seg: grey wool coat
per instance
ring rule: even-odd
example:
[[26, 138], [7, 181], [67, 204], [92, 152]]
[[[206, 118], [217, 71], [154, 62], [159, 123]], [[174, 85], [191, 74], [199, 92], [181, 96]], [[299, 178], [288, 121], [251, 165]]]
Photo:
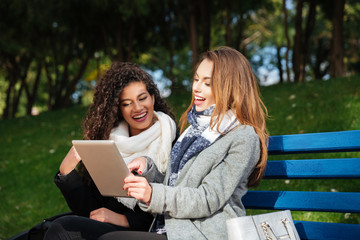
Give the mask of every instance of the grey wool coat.
[[[234, 129], [192, 158], [186, 163], [173, 187], [168, 186], [167, 181], [169, 177], [171, 163], [169, 163], [165, 178], [164, 184], [151, 183], [153, 191], [151, 201], [149, 205], [142, 203], [139, 204], [141, 209], [147, 212], [165, 214], [165, 225], [168, 239], [211, 239], [218, 240], [227, 238], [226, 225], [226, 220], [235, 217], [245, 215], [245, 210], [241, 200], [248, 190], [247, 185], [249, 176], [257, 162], [260, 156], [260, 142], [258, 136], [252, 127], [243, 125]], [[156, 167], [153, 167], [154, 163], [150, 160], [148, 163], [149, 171], [146, 175], [157, 175]]]

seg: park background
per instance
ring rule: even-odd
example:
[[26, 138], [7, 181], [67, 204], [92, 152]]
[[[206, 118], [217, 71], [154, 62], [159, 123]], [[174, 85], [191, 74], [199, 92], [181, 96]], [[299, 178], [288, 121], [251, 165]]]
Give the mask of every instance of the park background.
[[[104, 70], [114, 61], [129, 61], [138, 63], [153, 76], [164, 97], [172, 107], [178, 119], [189, 103], [193, 67], [202, 51], [224, 45], [231, 46], [244, 54], [249, 60], [259, 81], [260, 90], [270, 115], [267, 125], [271, 135], [334, 131], [360, 129], [360, 98], [360, 2], [356, 0], [316, 0], [312, 1], [298, 0], [211, 1], [199, 0], [121, 0], [70, 0], [63, 1], [47, 0], [1, 0], [0, 5], [0, 213], [0, 239], [6, 239], [40, 222], [45, 218], [69, 210], [60, 192], [52, 181], [58, 167], [71, 145], [71, 139], [82, 139], [82, 122], [92, 98], [93, 88]], [[290, 181], [264, 180], [259, 188], [274, 190], [360, 191], [359, 180], [328, 180]], [[360, 224], [360, 215], [354, 214], [293, 212], [294, 219]], [[359, 157], [359, 153], [339, 153], [340, 157]]]

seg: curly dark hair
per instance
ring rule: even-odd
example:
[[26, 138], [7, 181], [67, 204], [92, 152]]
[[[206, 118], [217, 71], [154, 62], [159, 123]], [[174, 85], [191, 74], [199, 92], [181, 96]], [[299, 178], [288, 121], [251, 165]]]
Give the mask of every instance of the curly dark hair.
[[155, 98], [154, 110], [163, 112], [171, 117], [175, 120], [174, 115], [165, 101], [161, 98], [160, 93], [151, 76], [136, 64], [127, 62], [114, 62], [111, 66], [104, 74], [97, 85], [95, 89], [93, 102], [89, 109], [83, 124], [84, 130], [84, 138], [88, 140], [104, 140], [109, 138], [111, 130], [119, 124], [123, 118], [120, 109], [120, 100], [119, 98], [122, 91], [130, 82], [140, 82], [144, 83], [149, 94]]
[[[114, 62], [106, 72], [102, 76], [95, 89], [93, 101], [89, 108], [83, 123], [84, 139], [89, 140], [105, 140], [109, 138], [110, 133], [113, 128], [118, 126], [123, 119], [120, 108], [120, 95], [122, 91], [129, 83], [136, 82], [141, 82], [145, 84], [147, 90], [152, 97], [153, 95], [155, 100], [154, 107], [154, 111], [160, 111], [170, 116], [175, 122], [175, 117], [167, 103], [161, 98], [160, 93], [150, 74], [140, 68], [140, 66], [134, 63], [126, 62]], [[78, 169], [87, 184], [92, 184], [91, 179], [82, 162], [81, 162]]]

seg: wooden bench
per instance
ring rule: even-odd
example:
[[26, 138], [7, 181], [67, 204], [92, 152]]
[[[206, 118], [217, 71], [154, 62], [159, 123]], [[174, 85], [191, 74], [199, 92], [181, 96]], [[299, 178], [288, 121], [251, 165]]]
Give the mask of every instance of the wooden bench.
[[[283, 210], [288, 209], [292, 211], [330, 212], [351, 213], [360, 213], [360, 183], [359, 188], [354, 192], [341, 192], [331, 191], [327, 192], [307, 191], [269, 191], [251, 190], [244, 196], [243, 201], [244, 205], [248, 209]], [[360, 179], [360, 158], [338, 158], [334, 159], [327, 158], [325, 159], [274, 160], [269, 159], [263, 182], [268, 179]], [[269, 155], [276, 155], [293, 154], [316, 153], [343, 152], [360, 152], [360, 130], [348, 131], [274, 136], [270, 137], [269, 145], [268, 149]], [[307, 221], [298, 221], [294, 218], [295, 225], [302, 240], [303, 239], [360, 239], [360, 224], [334, 223]]]

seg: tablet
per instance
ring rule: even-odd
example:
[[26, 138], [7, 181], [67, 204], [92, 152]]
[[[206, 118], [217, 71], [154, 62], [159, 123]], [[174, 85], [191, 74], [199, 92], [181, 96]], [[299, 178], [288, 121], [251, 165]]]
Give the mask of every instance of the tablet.
[[98, 189], [103, 196], [120, 197], [127, 197], [127, 191], [122, 190], [124, 183], [124, 178], [131, 174], [118, 149], [113, 140], [73, 140], [72, 143], [82, 160], [85, 166]]

